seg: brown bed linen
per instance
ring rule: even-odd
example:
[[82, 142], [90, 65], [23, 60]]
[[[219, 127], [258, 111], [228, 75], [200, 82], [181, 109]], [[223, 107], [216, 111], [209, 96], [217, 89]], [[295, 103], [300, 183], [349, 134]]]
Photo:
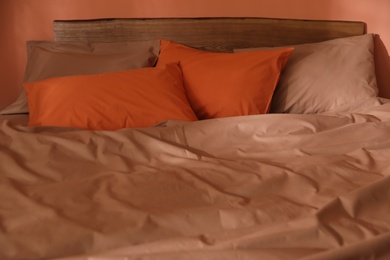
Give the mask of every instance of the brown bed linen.
[[66, 258], [71, 259], [145, 259], [342, 259], [370, 258], [383, 259], [390, 256], [390, 162], [390, 104], [382, 104], [350, 113], [343, 112], [314, 115], [275, 114], [214, 119], [189, 123], [170, 121], [154, 127], [142, 129], [124, 129], [116, 131], [87, 131], [75, 129], [44, 127], [31, 128], [14, 125], [5, 120], [0, 127], [0, 259]]
[[15, 125], [27, 126], [29, 119], [29, 114], [16, 114], [12, 115], [0, 115], [0, 125], [5, 121], [7, 121], [12, 124]]

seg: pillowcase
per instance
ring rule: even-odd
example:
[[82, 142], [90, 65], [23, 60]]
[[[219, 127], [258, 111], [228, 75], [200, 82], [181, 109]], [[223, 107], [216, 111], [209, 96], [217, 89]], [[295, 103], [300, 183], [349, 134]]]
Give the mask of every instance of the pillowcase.
[[[376, 79], [374, 61], [374, 43], [372, 34], [367, 34], [362, 36], [348, 37], [318, 43], [298, 45], [293, 46], [294, 50], [285, 67], [282, 74], [278, 85], [275, 91], [270, 112], [277, 113], [316, 113], [328, 111], [340, 106], [349, 104], [361, 100], [378, 96], [378, 89]], [[235, 52], [254, 51], [265, 48], [248, 49], [234, 50]]]
[[[95, 43], [79, 43], [46, 41], [27, 41], [27, 64], [24, 78], [24, 82], [32, 82], [54, 77], [87, 74], [93, 74], [133, 69], [154, 66], [157, 60], [159, 51], [159, 40], [153, 41], [131, 42]], [[23, 88], [18, 99], [0, 112], [0, 114], [9, 114], [28, 113], [28, 106], [26, 97]]]
[[293, 48], [289, 48], [270, 50], [265, 50], [249, 53], [215, 53], [203, 51], [188, 47], [181, 44], [165, 40], [161, 40], [160, 53], [157, 66], [179, 61], [183, 73], [184, 85], [188, 99], [195, 113], [199, 119], [208, 119], [213, 118], [235, 116], [267, 113], [269, 109], [272, 96], [282, 70]]
[[24, 87], [27, 94], [30, 113], [29, 126], [53, 126], [74, 127], [95, 130], [115, 130], [120, 128], [141, 127], [147, 127], [168, 119], [176, 120], [193, 121], [197, 120], [186, 98], [183, 86], [181, 70], [177, 64], [172, 63], [156, 68], [146, 68], [101, 74], [72, 76], [52, 78], [37, 82], [25, 83]]

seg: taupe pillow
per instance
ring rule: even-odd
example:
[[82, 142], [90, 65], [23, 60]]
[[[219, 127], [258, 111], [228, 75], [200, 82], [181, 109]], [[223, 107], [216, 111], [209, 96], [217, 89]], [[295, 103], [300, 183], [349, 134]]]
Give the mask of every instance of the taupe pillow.
[[[318, 113], [328, 111], [340, 106], [354, 103], [354, 102], [368, 98], [378, 96], [378, 91], [375, 73], [374, 58], [374, 43], [372, 34], [367, 34], [362, 36], [348, 37], [318, 43], [297, 45], [293, 46], [294, 50], [282, 72], [279, 82], [273, 96], [270, 113]], [[250, 49], [245, 49], [235, 50], [235, 52], [256, 50], [265, 48], [254, 48]]]
[[[159, 39], [153, 41], [131, 42], [95, 43], [77, 43], [65, 42], [43, 41], [27, 41], [27, 64], [24, 78], [24, 82], [31, 82], [54, 77], [103, 73], [154, 66], [158, 58], [160, 43]], [[22, 90], [17, 100], [2, 110], [0, 114], [10, 114], [29, 113], [28, 108], [27, 99], [24, 90]]]

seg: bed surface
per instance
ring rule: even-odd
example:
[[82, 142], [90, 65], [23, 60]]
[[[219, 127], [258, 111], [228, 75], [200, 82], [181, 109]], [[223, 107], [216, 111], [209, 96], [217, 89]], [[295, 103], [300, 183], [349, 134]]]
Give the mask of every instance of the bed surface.
[[[197, 49], [230, 53], [241, 48], [287, 46], [305, 43], [319, 43], [296, 48], [298, 54], [282, 76], [278, 88], [283, 88], [291, 75], [295, 77], [294, 65], [304, 63], [310, 58], [308, 65], [317, 64], [313, 73], [299, 74], [298, 79], [312, 80], [314, 73], [331, 67], [341, 71], [343, 66], [352, 66], [349, 70], [363, 73], [348, 73], [348, 77], [323, 75], [338, 82], [311, 84], [304, 92], [305, 98], [314, 88], [320, 98], [310, 98], [306, 104], [301, 97], [294, 103], [296, 110], [306, 106], [301, 112], [241, 115], [190, 121], [168, 119], [147, 127], [132, 127], [109, 130], [44, 125], [25, 126], [28, 115], [0, 115], [0, 259], [7, 259], [294, 259], [390, 259], [390, 100], [378, 98], [375, 94], [375, 82], [372, 65], [372, 37], [365, 35], [365, 25], [361, 22], [291, 20], [281, 19], [246, 18], [112, 19], [54, 22], [55, 42], [35, 42], [30, 45], [30, 55], [35, 47], [46, 54], [32, 64], [33, 55], [29, 56], [30, 67], [27, 76], [31, 78], [58, 72], [49, 59], [41, 65], [42, 57], [49, 57], [63, 65], [78, 60], [74, 66], [66, 66], [66, 71], [96, 68], [96, 60], [109, 55], [117, 63], [122, 62], [123, 53], [118, 54], [99, 42], [116, 42], [115, 49], [125, 48], [128, 56], [129, 45], [123, 41], [137, 42], [130, 49], [142, 50], [144, 63], [131, 66], [153, 66], [156, 62], [156, 40], [162, 39], [175, 41]], [[341, 101], [318, 112], [320, 102], [330, 97]], [[74, 103], [80, 92], [74, 91], [71, 98], [65, 100]], [[71, 79], [90, 79], [85, 75], [69, 75]], [[63, 77], [54, 78], [42, 81], [62, 83]], [[67, 120], [65, 111], [58, 110], [61, 120]], [[92, 75], [101, 79], [113, 72]], [[187, 60], [180, 65], [184, 76]], [[157, 67], [164, 49], [160, 47]], [[335, 63], [320, 64], [327, 58]], [[85, 57], [89, 55], [94, 58], [85, 63]], [[77, 42], [70, 50], [67, 43]], [[321, 56], [312, 56], [316, 49]], [[288, 88], [289, 96], [296, 90]], [[273, 101], [278, 98], [274, 91]]]
[[4, 123], [3, 122], [7, 121], [12, 124], [15, 125], [27, 126], [29, 118], [29, 115], [27, 114], [18, 114], [14, 115], [0, 115], [0, 124]]
[[0, 132], [1, 140], [9, 144], [8, 151], [2, 150], [0, 169], [2, 174], [1, 203], [0, 212], [2, 219], [1, 242], [3, 246], [0, 254], [4, 258], [27, 259], [31, 257], [46, 258], [87, 259], [94, 256], [98, 259], [139, 259], [256, 259], [260, 258], [285, 259], [342, 259], [367, 258], [384, 259], [389, 256], [389, 208], [390, 103], [351, 113], [334, 113], [330, 115], [273, 115], [218, 119], [189, 123], [168, 121], [157, 127], [111, 131], [93, 131], [49, 127], [25, 128], [3, 125]]

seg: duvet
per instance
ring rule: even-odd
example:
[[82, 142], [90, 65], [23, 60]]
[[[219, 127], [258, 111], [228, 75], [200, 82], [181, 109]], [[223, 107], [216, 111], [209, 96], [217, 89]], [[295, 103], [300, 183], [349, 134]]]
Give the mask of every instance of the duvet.
[[112, 131], [90, 131], [73, 128], [27, 127], [16, 125], [7, 120], [3, 121], [0, 130], [0, 259], [7, 259], [296, 259], [385, 259], [390, 257], [390, 103], [371, 100], [354, 108], [327, 113], [303, 115], [275, 114], [233, 117], [192, 122], [167, 121], [153, 127]]

